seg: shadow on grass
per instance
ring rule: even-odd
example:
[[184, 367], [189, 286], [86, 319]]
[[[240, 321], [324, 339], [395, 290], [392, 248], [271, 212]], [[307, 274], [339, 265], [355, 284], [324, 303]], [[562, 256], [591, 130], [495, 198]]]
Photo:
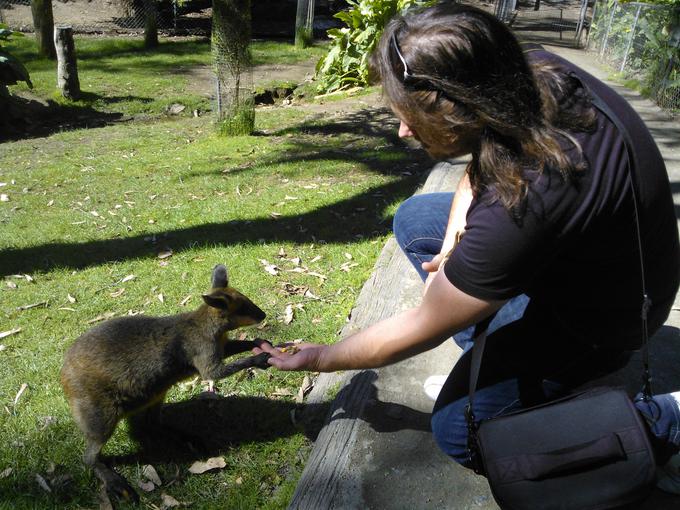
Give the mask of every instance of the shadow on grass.
[[[312, 240], [334, 243], [344, 243], [358, 239], [380, 236], [391, 230], [391, 219], [382, 219], [384, 208], [396, 200], [403, 200], [412, 194], [419, 181], [420, 176], [410, 175], [391, 183], [371, 189], [349, 199], [329, 205], [307, 213], [275, 219], [267, 217], [248, 221], [225, 221], [166, 231], [155, 235], [176, 252], [203, 246], [208, 247], [277, 242], [308, 242]], [[141, 233], [135, 236], [76, 243], [58, 242], [32, 247], [0, 251], [0, 275], [49, 270], [53, 267], [78, 269], [110, 262], [147, 257], [156, 258], [158, 248], [145, 240], [150, 234]]]
[[[53, 101], [44, 102], [36, 100], [29, 96], [13, 96], [11, 106], [11, 118], [15, 119], [5, 126], [0, 123], [0, 142], [48, 136], [55, 133], [76, 129], [101, 127], [124, 120], [123, 114], [116, 112], [104, 112], [84, 103], [102, 100], [107, 103], [115, 103], [134, 99], [145, 103], [146, 98], [119, 97], [104, 98], [93, 93], [83, 93], [81, 104], [59, 104]], [[147, 102], [153, 102], [150, 98]]]
[[[395, 145], [397, 137], [391, 127], [365, 109], [341, 121], [325, 124], [308, 124], [293, 130], [279, 131], [282, 135], [291, 132], [324, 135], [347, 133], [356, 134], [359, 141], [364, 136], [380, 137], [378, 143], [385, 142], [386, 151], [382, 146], [373, 149], [345, 147], [321, 149], [319, 144], [300, 142], [299, 150], [286, 152], [279, 162], [306, 164], [314, 160], [354, 161], [368, 165], [371, 172], [399, 176], [396, 180], [370, 189], [341, 201], [305, 213], [274, 218], [267, 216], [245, 221], [221, 221], [156, 233], [155, 236], [176, 253], [203, 246], [207, 247], [280, 242], [309, 242], [344, 243], [381, 236], [391, 231], [391, 217], [386, 216], [386, 209], [396, 202], [404, 200], [413, 193], [424, 177], [419, 169], [429, 167], [432, 163], [423, 151], [407, 152]], [[127, 237], [80, 242], [55, 242], [24, 248], [12, 248], [0, 251], [0, 275], [46, 271], [54, 267], [79, 269], [109, 262], [157, 256], [158, 247], [147, 241], [149, 232], [141, 232]], [[237, 168], [229, 173], [242, 171]]]

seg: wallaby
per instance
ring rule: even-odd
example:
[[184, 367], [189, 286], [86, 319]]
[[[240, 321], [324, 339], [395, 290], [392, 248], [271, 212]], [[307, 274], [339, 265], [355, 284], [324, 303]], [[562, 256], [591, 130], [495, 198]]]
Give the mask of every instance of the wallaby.
[[111, 319], [87, 331], [79, 337], [66, 353], [61, 375], [61, 382], [74, 419], [86, 439], [84, 463], [92, 468], [110, 496], [138, 501], [138, 496], [125, 479], [106, 464], [100, 457], [101, 448], [111, 436], [121, 418], [128, 418], [133, 435], [143, 436], [147, 431], [155, 435], [160, 432], [160, 408], [166, 393], [172, 385], [197, 373], [205, 380], [221, 379], [249, 367], [268, 368], [268, 355], [264, 353], [225, 364], [221, 361], [227, 356], [248, 351], [265, 340], [229, 341], [225, 332], [233, 329], [258, 323], [265, 318], [265, 313], [243, 294], [228, 286], [226, 266], [218, 265], [212, 271], [212, 291], [202, 296], [204, 303], [196, 311], [165, 317], [130, 316]]

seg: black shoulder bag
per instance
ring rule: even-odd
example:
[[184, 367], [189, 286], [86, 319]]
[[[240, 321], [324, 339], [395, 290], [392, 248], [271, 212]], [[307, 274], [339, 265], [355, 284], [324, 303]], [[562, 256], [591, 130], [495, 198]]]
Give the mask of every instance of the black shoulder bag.
[[[613, 508], [643, 500], [652, 489], [655, 479], [655, 459], [645, 424], [631, 400], [623, 390], [605, 387], [597, 388], [503, 416], [477, 422], [473, 410], [473, 401], [490, 319], [477, 326], [472, 355], [469, 396], [466, 412], [470, 460], [475, 471], [486, 476], [496, 502], [505, 510], [596, 510]], [[642, 280], [642, 303], [643, 399], [650, 399], [652, 394], [649, 367], [647, 314], [651, 302], [646, 292], [635, 174], [636, 160], [630, 137], [620, 120], [603, 101], [591, 91], [594, 105], [615, 124], [623, 136], [628, 153]]]

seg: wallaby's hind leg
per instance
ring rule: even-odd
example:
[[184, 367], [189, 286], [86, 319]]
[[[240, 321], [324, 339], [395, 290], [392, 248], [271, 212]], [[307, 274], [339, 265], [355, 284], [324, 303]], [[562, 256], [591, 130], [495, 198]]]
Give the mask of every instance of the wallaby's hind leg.
[[104, 443], [88, 438], [85, 452], [83, 458], [85, 464], [91, 467], [96, 475], [102, 482], [107, 494], [111, 497], [121, 500], [131, 500], [136, 503], [139, 501], [139, 497], [129, 484], [126, 479], [104, 463], [101, 459], [99, 454]]
[[119, 417], [113, 405], [108, 406], [100, 400], [96, 403], [73, 398], [71, 405], [75, 420], [85, 437], [86, 445], [83, 460], [86, 465], [92, 468], [96, 476], [101, 480], [107, 493], [111, 496], [118, 499], [131, 500], [135, 502], [139, 501], [138, 495], [125, 479], [102, 461], [100, 453], [103, 446], [113, 433], [117, 424]]

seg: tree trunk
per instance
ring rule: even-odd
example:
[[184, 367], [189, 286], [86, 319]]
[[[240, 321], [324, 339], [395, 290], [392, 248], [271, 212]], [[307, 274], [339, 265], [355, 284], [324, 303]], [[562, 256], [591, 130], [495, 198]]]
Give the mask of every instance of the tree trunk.
[[145, 25], [144, 28], [144, 47], [148, 49], [157, 47], [159, 43], [158, 38], [158, 25], [157, 6], [155, 0], [143, 0]]
[[52, 6], [51, 0], [31, 0], [31, 7], [34, 29], [38, 46], [39, 53], [44, 56], [50, 59], [56, 59], [56, 54], [53, 42], [53, 30], [54, 24]]
[[80, 88], [77, 67], [77, 62], [72, 30], [71, 26], [60, 26], [55, 28], [54, 39], [54, 45], [56, 49], [57, 61], [57, 84], [63, 96], [68, 99], [75, 100], [80, 97]]
[[252, 69], [249, 45], [251, 37], [251, 7], [250, 0], [213, 0], [212, 29], [211, 47], [217, 88], [217, 127], [221, 135], [250, 135], [254, 129], [255, 112], [252, 85]]
[[295, 34], [295, 46], [299, 48], [305, 48], [311, 45], [313, 38], [314, 0], [298, 0], [297, 3], [296, 19]]

